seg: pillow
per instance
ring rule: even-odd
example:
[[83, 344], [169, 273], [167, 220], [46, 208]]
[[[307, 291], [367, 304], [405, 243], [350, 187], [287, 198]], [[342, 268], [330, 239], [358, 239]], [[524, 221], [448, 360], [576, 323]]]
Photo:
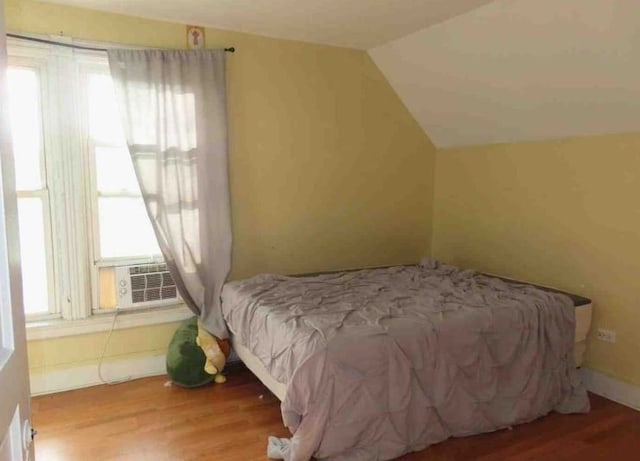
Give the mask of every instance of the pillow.
[[202, 349], [197, 345], [196, 340], [198, 333], [197, 316], [184, 321], [177, 329], [169, 345], [166, 360], [166, 365], [167, 373], [175, 384], [188, 388], [196, 387], [208, 384], [215, 380], [215, 376], [207, 373], [204, 368], [206, 360], [206, 357]]

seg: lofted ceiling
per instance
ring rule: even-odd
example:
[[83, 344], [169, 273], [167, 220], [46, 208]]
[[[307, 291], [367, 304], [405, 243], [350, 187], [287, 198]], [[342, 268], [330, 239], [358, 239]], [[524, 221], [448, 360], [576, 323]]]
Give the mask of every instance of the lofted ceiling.
[[273, 37], [364, 49], [379, 45], [450, 18], [487, 3], [492, 0], [271, 0], [267, 1], [241, 0], [43, 0], [50, 3], [57, 3], [136, 16], [245, 32]]
[[640, 131], [640, 2], [636, 0], [497, 0], [445, 22], [421, 30], [369, 50], [370, 54], [418, 122], [438, 147], [548, 139], [572, 136]]
[[137, 16], [222, 28], [281, 38], [366, 49], [422, 128], [437, 147], [549, 139], [585, 135], [640, 131], [640, 0], [269, 0], [44, 0], [52, 2]]

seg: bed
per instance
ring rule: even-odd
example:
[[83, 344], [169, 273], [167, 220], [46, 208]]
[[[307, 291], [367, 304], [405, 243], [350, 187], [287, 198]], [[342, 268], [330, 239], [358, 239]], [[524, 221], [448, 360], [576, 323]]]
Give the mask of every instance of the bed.
[[388, 460], [450, 438], [498, 430], [537, 418], [550, 412], [577, 413], [589, 411], [588, 397], [576, 371], [591, 318], [590, 300], [545, 288], [503, 279], [429, 261], [417, 266], [400, 266], [297, 277], [267, 274], [225, 284], [222, 296], [224, 315], [232, 335], [232, 342], [237, 355], [280, 400], [284, 423], [294, 434], [283, 458], [287, 461], [305, 461], [312, 458], [335, 460]]

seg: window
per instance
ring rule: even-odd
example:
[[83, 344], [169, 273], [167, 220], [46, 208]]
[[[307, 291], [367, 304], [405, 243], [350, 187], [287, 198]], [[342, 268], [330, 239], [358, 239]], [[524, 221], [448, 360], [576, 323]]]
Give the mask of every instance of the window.
[[55, 314], [53, 290], [53, 270], [51, 250], [51, 232], [49, 214], [49, 197], [47, 185], [42, 128], [42, 108], [40, 76], [37, 68], [13, 66], [8, 71], [9, 98], [15, 165], [16, 186], [18, 198], [18, 210], [24, 290], [24, 304], [27, 315]]
[[84, 78], [87, 109], [88, 133], [92, 165], [91, 171], [95, 174], [91, 185], [93, 189], [96, 224], [94, 235], [98, 236], [96, 252], [97, 260], [106, 260], [156, 257], [161, 254], [154, 233], [147, 215], [133, 167], [125, 142], [116, 106], [114, 90], [107, 68], [84, 71]]
[[115, 307], [115, 290], [114, 267], [119, 265], [162, 261], [161, 254], [144, 205], [122, 131], [106, 57], [103, 53], [76, 51], [60, 47], [10, 40], [8, 75], [16, 177], [25, 311], [28, 320], [85, 318], [94, 313]]

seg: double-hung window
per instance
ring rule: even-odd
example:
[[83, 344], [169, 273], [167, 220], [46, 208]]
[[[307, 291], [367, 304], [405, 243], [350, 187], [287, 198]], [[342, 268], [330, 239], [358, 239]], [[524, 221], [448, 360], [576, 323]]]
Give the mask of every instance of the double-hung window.
[[145, 207], [125, 141], [105, 53], [77, 51], [55, 46], [10, 40], [8, 48], [10, 109], [16, 177], [25, 311], [28, 320], [81, 319], [113, 309], [117, 304], [116, 267], [151, 264], [161, 267], [162, 257]]
[[114, 89], [105, 58], [94, 58], [81, 61], [78, 69], [81, 91], [82, 132], [86, 148], [86, 158], [89, 173], [87, 194], [90, 219], [89, 226], [91, 236], [93, 261], [92, 295], [94, 312], [112, 309], [117, 304], [115, 288], [115, 266], [123, 264], [142, 264], [152, 262], [161, 262], [161, 253], [148, 217], [125, 141], [117, 109]]
[[92, 205], [94, 209], [93, 234], [95, 238], [94, 254], [100, 262], [128, 259], [146, 259], [160, 256], [160, 251], [148, 218], [140, 190], [126, 145], [117, 111], [113, 86], [107, 66], [84, 66], [81, 70], [81, 77], [85, 96], [88, 146], [90, 160]]
[[25, 313], [29, 316], [50, 317], [60, 313], [56, 303], [52, 248], [51, 207], [48, 185], [47, 164], [45, 149], [43, 110], [43, 96], [46, 92], [46, 83], [42, 77], [44, 73], [41, 63], [34, 60], [16, 61], [8, 70], [9, 99], [10, 107], [16, 182], [23, 277]]

